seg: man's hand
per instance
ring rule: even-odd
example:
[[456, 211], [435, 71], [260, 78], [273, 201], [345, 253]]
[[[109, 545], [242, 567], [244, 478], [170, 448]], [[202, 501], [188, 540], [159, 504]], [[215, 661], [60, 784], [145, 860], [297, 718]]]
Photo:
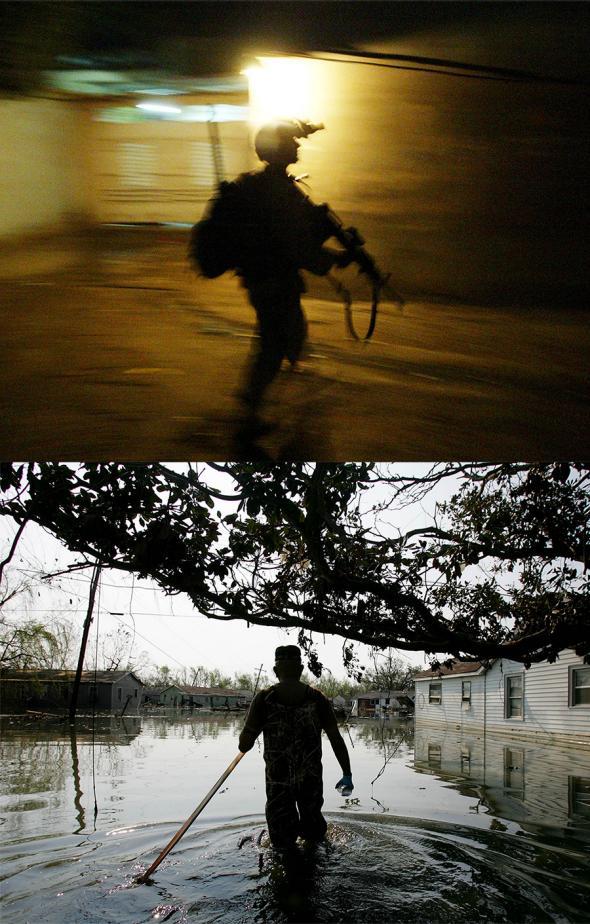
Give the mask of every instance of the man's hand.
[[334, 265], [340, 268], [347, 268], [354, 259], [352, 252], [347, 250], [340, 251], [334, 251]]
[[352, 775], [344, 775], [341, 779], [336, 785], [335, 788], [339, 791], [342, 796], [346, 796], [350, 795], [354, 788], [352, 780]]

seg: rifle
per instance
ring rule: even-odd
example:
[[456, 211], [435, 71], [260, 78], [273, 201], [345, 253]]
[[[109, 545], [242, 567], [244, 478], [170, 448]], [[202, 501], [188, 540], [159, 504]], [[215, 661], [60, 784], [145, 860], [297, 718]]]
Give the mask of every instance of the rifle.
[[[352, 337], [357, 340], [369, 340], [373, 333], [375, 327], [378, 305], [383, 294], [388, 297], [402, 309], [405, 303], [403, 298], [389, 283], [391, 273], [384, 274], [378, 267], [374, 259], [364, 247], [365, 241], [357, 229], [353, 227], [346, 227], [340, 218], [327, 203], [317, 205], [304, 193], [311, 205], [318, 211], [322, 232], [326, 238], [335, 237], [359, 268], [359, 272], [367, 276], [372, 286], [372, 297], [371, 314], [367, 333], [361, 339], [355, 330], [352, 318], [352, 298], [347, 289], [329, 273], [327, 278], [343, 299], [345, 306], [345, 315], [348, 329]], [[296, 182], [302, 181], [308, 174], [295, 178]]]
[[327, 204], [323, 204], [319, 206], [324, 212], [326, 223], [331, 232], [331, 236], [335, 237], [352, 257], [353, 261], [358, 264], [360, 272], [368, 276], [372, 283], [402, 307], [404, 305], [404, 301], [400, 294], [389, 284], [390, 273], [384, 274], [377, 266], [373, 258], [364, 247], [365, 241], [356, 227], [345, 228], [341, 219]]

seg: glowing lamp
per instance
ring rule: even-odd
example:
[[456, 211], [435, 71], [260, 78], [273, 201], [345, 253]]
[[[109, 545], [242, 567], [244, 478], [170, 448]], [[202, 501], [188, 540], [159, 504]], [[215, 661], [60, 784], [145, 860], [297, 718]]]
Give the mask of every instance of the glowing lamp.
[[251, 119], [252, 125], [256, 127], [275, 119], [313, 118], [309, 62], [303, 59], [274, 57], [258, 57], [255, 65], [248, 66], [241, 72], [248, 78]]

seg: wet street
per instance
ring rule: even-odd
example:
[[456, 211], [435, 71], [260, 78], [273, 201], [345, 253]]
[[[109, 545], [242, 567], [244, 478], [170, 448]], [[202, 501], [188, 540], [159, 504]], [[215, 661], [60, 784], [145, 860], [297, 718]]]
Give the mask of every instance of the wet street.
[[[444, 460], [583, 456], [590, 451], [588, 364], [590, 336], [582, 308], [466, 306], [439, 299], [430, 302], [407, 293], [403, 311], [384, 303], [372, 342], [360, 345], [347, 337], [342, 308], [325, 281], [312, 281], [304, 303], [309, 321], [311, 346], [308, 364], [299, 375], [284, 371], [269, 396], [267, 415], [278, 427], [256, 445], [238, 442], [239, 410], [235, 396], [253, 341], [253, 313], [236, 278], [228, 274], [214, 282], [196, 278], [185, 261], [187, 230], [161, 227], [108, 228], [13, 253], [1, 252], [3, 360], [0, 417], [1, 458], [165, 459], [169, 460], [243, 458]], [[355, 319], [362, 328], [367, 308], [357, 302]]]

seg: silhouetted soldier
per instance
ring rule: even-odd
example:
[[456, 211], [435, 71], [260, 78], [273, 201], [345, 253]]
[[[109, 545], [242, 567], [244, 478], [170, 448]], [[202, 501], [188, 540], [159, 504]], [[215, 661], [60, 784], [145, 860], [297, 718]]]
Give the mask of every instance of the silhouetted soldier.
[[321, 245], [333, 233], [325, 221], [325, 210], [312, 204], [297, 186], [294, 178], [287, 173], [287, 167], [298, 160], [299, 139], [323, 127], [295, 121], [279, 121], [262, 127], [255, 137], [255, 151], [265, 167], [261, 170], [243, 174], [234, 182], [239, 192], [242, 234], [240, 244], [241, 259], [237, 271], [248, 291], [250, 300], [257, 314], [259, 341], [248, 371], [241, 397], [244, 402], [252, 435], [265, 429], [257, 417], [265, 391], [278, 373], [285, 358], [294, 368], [302, 355], [307, 329], [300, 298], [305, 289], [300, 270], [304, 269], [323, 276], [334, 266], [346, 267], [353, 258], [345, 251], [331, 250]]
[[274, 670], [279, 683], [258, 693], [252, 703], [239, 739], [239, 749], [243, 752], [250, 750], [262, 730], [264, 738], [264, 756], [266, 768], [266, 817], [272, 846], [283, 852], [293, 850], [298, 836], [308, 841], [320, 841], [326, 833], [327, 825], [322, 813], [323, 797], [321, 731], [325, 731], [344, 775], [335, 787], [347, 796], [353, 788], [349, 757], [346, 745], [340, 733], [332, 706], [320, 691], [299, 680], [303, 669], [299, 647], [290, 645], [276, 648]]

